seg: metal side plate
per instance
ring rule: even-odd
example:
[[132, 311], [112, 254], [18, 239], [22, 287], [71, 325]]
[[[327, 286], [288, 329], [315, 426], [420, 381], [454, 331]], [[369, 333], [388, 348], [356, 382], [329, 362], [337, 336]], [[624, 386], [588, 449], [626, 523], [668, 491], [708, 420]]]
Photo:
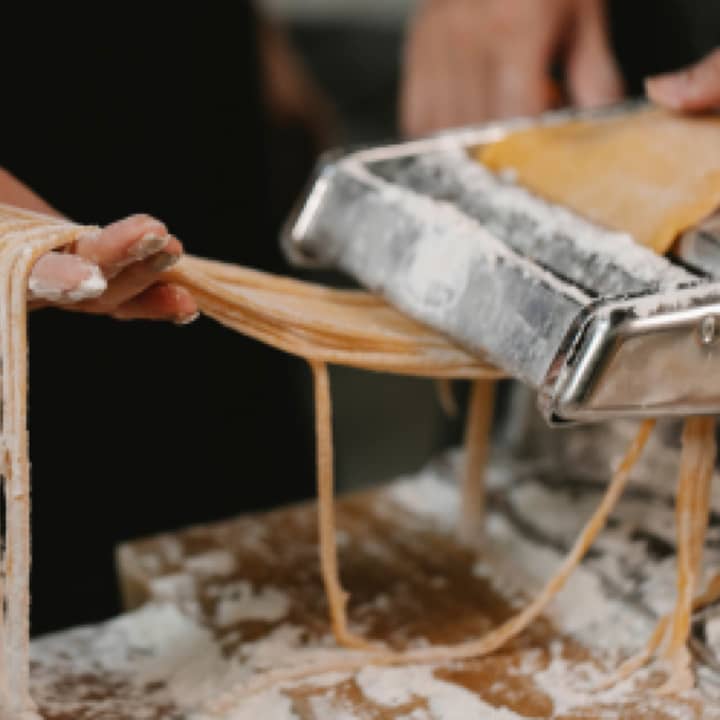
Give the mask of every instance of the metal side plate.
[[[555, 421], [698, 412], [720, 412], [720, 364], [714, 363], [715, 346], [698, 343], [701, 325], [718, 312], [720, 289], [701, 274], [678, 266], [637, 245], [629, 236], [598, 227], [564, 209], [542, 201], [508, 179], [495, 176], [470, 157], [471, 148], [496, 140], [528, 120], [453, 132], [430, 139], [355, 152], [325, 164], [284, 238], [286, 252], [297, 263], [340, 268], [414, 317], [449, 335], [467, 349], [486, 352], [500, 367], [539, 390], [545, 416]], [[559, 122], [569, 115], [554, 113], [541, 122]], [[700, 371], [707, 382], [697, 382]], [[611, 112], [633, 111], [625, 107]]]

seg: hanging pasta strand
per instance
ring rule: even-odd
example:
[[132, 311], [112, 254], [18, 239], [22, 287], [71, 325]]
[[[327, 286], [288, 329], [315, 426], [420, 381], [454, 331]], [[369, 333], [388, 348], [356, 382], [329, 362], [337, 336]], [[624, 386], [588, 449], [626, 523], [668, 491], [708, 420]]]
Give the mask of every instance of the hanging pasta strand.
[[469, 544], [478, 543], [482, 540], [484, 529], [486, 496], [485, 473], [490, 446], [490, 437], [495, 401], [495, 383], [491, 380], [478, 379], [472, 384], [467, 415], [465, 434], [465, 455], [461, 487], [461, 503], [460, 536], [463, 541]]
[[36, 259], [49, 250], [71, 243], [79, 233], [89, 229], [52, 218], [0, 206], [0, 337], [1, 371], [0, 444], [5, 510], [5, 524], [0, 545], [0, 561], [3, 571], [0, 587], [0, 715], [27, 720], [36, 716], [36, 709], [30, 695], [29, 668], [30, 487], [27, 428], [27, 362], [26, 289], [30, 271]]
[[[206, 709], [215, 714], [225, 713], [245, 697], [283, 683], [296, 681], [330, 672], [353, 672], [369, 665], [390, 666], [431, 663], [440, 663], [481, 657], [497, 650], [524, 631], [547, 607], [585, 556], [592, 543], [602, 529], [626, 486], [631, 472], [639, 459], [655, 424], [654, 420], [646, 420], [641, 425], [612, 479], [600, 504], [579, 535], [573, 547], [556, 572], [547, 582], [544, 588], [526, 608], [483, 637], [451, 646], [441, 646], [425, 647], [396, 652], [380, 650], [361, 654], [357, 657], [346, 657], [319, 662], [315, 664], [272, 671], [259, 677], [234, 685], [207, 704]], [[720, 581], [717, 590], [720, 595]]]
[[[644, 421], [612, 479], [601, 502], [554, 575], [525, 609], [483, 637], [453, 646], [422, 647], [399, 652], [376, 648], [350, 632], [347, 617], [347, 594], [341, 585], [335, 533], [332, 420], [328, 363], [341, 364], [362, 369], [440, 379], [468, 379], [474, 381], [466, 430], [467, 453], [463, 484], [465, 514], [460, 523], [468, 537], [475, 537], [482, 524], [484, 501], [483, 467], [486, 459], [493, 402], [493, 381], [503, 374], [488, 363], [451, 344], [444, 336], [408, 319], [374, 296], [358, 291], [338, 291], [197, 258], [185, 258], [165, 277], [193, 291], [203, 312], [231, 328], [309, 362], [314, 376], [320, 560], [333, 631], [341, 644], [366, 651], [334, 662], [271, 673], [251, 686], [231, 687], [215, 708], [269, 682], [297, 679], [336, 669], [349, 671], [369, 664], [388, 665], [447, 661], [478, 657], [493, 652], [524, 631], [546, 609], [584, 557], [620, 497], [655, 423]], [[27, 720], [36, 712], [30, 695], [29, 652], [30, 491], [27, 432], [27, 377], [26, 286], [33, 263], [46, 251], [68, 245], [89, 228], [0, 205], [0, 350], [1, 364], [0, 433], [6, 520], [0, 544], [0, 705], [0, 715]], [[720, 581], [714, 581], [702, 597], [694, 599], [699, 582], [714, 460], [714, 421], [698, 418], [687, 420], [683, 440], [677, 514], [679, 559], [677, 607], [671, 615], [662, 620], [644, 652], [620, 668], [630, 672], [660, 651], [671, 662], [672, 672], [663, 691], [681, 690], [692, 683], [687, 645], [693, 608], [720, 596]]]
[[458, 411], [457, 402], [454, 394], [453, 383], [452, 379], [442, 378], [435, 381], [435, 385], [438, 402], [443, 411], [448, 418], [456, 418]]
[[671, 671], [667, 681], [659, 691], [665, 694], [672, 694], [685, 691], [695, 686], [688, 643], [690, 637], [693, 602], [701, 577], [704, 542], [709, 520], [710, 489], [716, 456], [715, 437], [715, 419], [711, 417], [688, 418], [684, 425], [678, 490], [676, 502], [677, 546], [677, 599], [668, 630], [667, 644], [662, 653], [662, 657], [670, 662]]
[[355, 635], [348, 630], [347, 607], [349, 596], [341, 584], [337, 552], [334, 491], [333, 453], [331, 400], [328, 369], [325, 364], [316, 362], [311, 364], [314, 380], [316, 436], [319, 544], [322, 576], [329, 608], [334, 637], [342, 645], [350, 648], [367, 649], [371, 646], [367, 641]]

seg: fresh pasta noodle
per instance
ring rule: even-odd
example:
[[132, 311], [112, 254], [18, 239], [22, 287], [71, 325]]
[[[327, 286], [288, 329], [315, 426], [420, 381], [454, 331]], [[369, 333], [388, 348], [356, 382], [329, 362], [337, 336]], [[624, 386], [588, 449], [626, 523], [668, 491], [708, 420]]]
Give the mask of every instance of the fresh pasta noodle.
[[26, 420], [27, 414], [27, 352], [26, 303], [27, 281], [34, 262], [48, 250], [71, 243], [84, 228], [37, 214], [0, 208], [0, 357], [2, 361], [2, 395], [0, 411], [2, 487], [6, 521], [0, 539], [0, 713], [7, 712], [11, 717], [29, 718], [35, 714], [29, 691], [29, 615], [30, 527], [30, 490]]
[[366, 649], [371, 646], [368, 642], [350, 632], [347, 625], [347, 604], [349, 596], [340, 583], [336, 545], [336, 532], [334, 508], [332, 422], [329, 377], [327, 366], [322, 363], [312, 363], [315, 393], [317, 478], [321, 569], [334, 635], [337, 641], [347, 647]]
[[458, 412], [457, 403], [454, 394], [452, 380], [446, 379], [438, 379], [435, 383], [438, 401], [443, 411], [447, 417], [452, 418], [456, 417]]
[[[403, 316], [381, 300], [365, 292], [338, 291], [207, 260], [186, 257], [167, 277], [193, 291], [203, 312], [231, 328], [311, 362], [316, 384], [320, 544], [323, 573], [333, 625], [339, 641], [348, 645], [368, 645], [348, 632], [345, 608], [347, 599], [340, 583], [334, 533], [332, 443], [327, 362], [371, 370], [437, 378], [498, 378], [503, 374], [488, 363], [459, 349], [441, 335]], [[29, 646], [30, 492], [27, 433], [26, 300], [27, 281], [34, 262], [47, 251], [69, 245], [87, 228], [59, 219], [0, 205], [0, 351], [2, 359], [2, 391], [1, 434], [3, 493], [6, 520], [0, 546], [0, 711], [14, 717], [33, 717], [34, 708], [29, 689]]]
[[406, 664], [437, 663], [482, 657], [496, 651], [525, 630], [548, 606], [580, 563], [604, 525], [628, 483], [631, 472], [638, 460], [655, 424], [654, 420], [646, 420], [642, 424], [615, 473], [600, 504], [584, 527], [572, 548], [556, 572], [546, 583], [543, 589], [525, 608], [498, 627], [479, 639], [463, 642], [453, 646], [438, 646], [415, 648], [403, 651], [379, 650], [309, 665], [269, 672], [228, 689], [225, 693], [209, 702], [206, 707], [209, 712], [218, 713], [226, 712], [245, 697], [282, 683], [295, 681], [329, 672], [351, 672], [369, 665], [389, 666]]
[[640, 653], [624, 662], [617, 671], [602, 687], [606, 687], [623, 680], [648, 663], [657, 655], [669, 663], [670, 673], [659, 692], [666, 694], [678, 693], [691, 689], [695, 683], [688, 646], [693, 612], [720, 598], [720, 575], [711, 581], [704, 594], [696, 596], [702, 573], [702, 556], [710, 512], [710, 491], [716, 457], [715, 418], [701, 417], [687, 419], [684, 426], [676, 507], [677, 546], [677, 599], [672, 613], [660, 619], [646, 646]]
[[[534, 127], [513, 133], [476, 151], [475, 157], [494, 171], [511, 170], [521, 184], [545, 198], [564, 205], [600, 225], [629, 233], [638, 242], [661, 254], [670, 251], [678, 235], [720, 208], [720, 166], [716, 149], [720, 140], [720, 119], [715, 115], [681, 116], [651, 107], [635, 113]], [[627, 676], [659, 654], [672, 669], [661, 693], [679, 692], [695, 684], [688, 645], [693, 602], [702, 566], [702, 553], [709, 515], [710, 487], [715, 459], [715, 418], [690, 418], [685, 422], [676, 508], [677, 542], [677, 601], [672, 615], [661, 620], [643, 652], [624, 663], [616, 677]]]

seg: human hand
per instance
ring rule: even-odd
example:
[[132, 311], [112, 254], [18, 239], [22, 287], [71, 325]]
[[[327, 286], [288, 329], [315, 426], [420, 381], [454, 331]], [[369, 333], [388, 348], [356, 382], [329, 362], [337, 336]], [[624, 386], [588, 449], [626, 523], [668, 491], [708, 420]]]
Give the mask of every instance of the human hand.
[[552, 65], [558, 62], [565, 72], [567, 98], [578, 107], [592, 107], [617, 101], [623, 96], [623, 82], [608, 42], [604, 0], [425, 0], [412, 22], [407, 40], [400, 112], [401, 129], [408, 135], [417, 136], [445, 128], [473, 123], [486, 119], [535, 114], [560, 103], [561, 95], [551, 76]]
[[687, 112], [697, 112], [709, 110], [720, 110], [720, 47], [702, 61], [691, 67], [677, 72], [649, 78], [646, 82], [646, 90], [650, 99], [659, 104], [672, 110]]
[[169, 234], [164, 224], [148, 215], [134, 215], [78, 238], [68, 252], [51, 252], [40, 258], [33, 268], [28, 285], [28, 297], [31, 307], [55, 305], [68, 309], [97, 314], [106, 314], [119, 319], [163, 319], [181, 323], [189, 322], [196, 317], [198, 308], [192, 296], [186, 289], [163, 281], [160, 274], [176, 263], [184, 251], [178, 239]]
[[336, 108], [313, 76], [300, 55], [293, 46], [284, 27], [269, 17], [261, 15], [259, 19], [259, 45], [264, 96], [268, 111], [273, 118], [281, 123], [289, 120], [302, 123], [313, 137], [319, 148], [323, 149], [335, 144], [339, 136], [340, 122]]

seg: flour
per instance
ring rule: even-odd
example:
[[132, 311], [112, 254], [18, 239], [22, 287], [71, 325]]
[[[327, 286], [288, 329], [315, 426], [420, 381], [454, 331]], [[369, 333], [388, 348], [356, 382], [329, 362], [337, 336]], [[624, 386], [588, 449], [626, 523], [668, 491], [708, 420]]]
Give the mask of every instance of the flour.
[[310, 699], [310, 706], [312, 710], [314, 720], [360, 720], [354, 710], [343, 701], [323, 696], [315, 696]]
[[186, 570], [196, 575], [203, 576], [213, 576], [226, 577], [232, 574], [236, 568], [235, 558], [231, 553], [225, 550], [215, 550], [204, 553], [193, 555], [184, 560], [184, 565]]
[[287, 615], [290, 605], [290, 601], [286, 593], [276, 588], [268, 586], [255, 591], [250, 583], [245, 580], [218, 587], [217, 599], [215, 611], [215, 625], [222, 629], [240, 622], [251, 621], [277, 622]]
[[299, 716], [294, 712], [292, 700], [280, 690], [275, 689], [260, 693], [245, 700], [242, 705], [233, 710], [225, 716], [225, 720], [299, 720]]
[[647, 671], [636, 674], [632, 679], [619, 684], [609, 690], [597, 691], [607, 676], [592, 663], [569, 664], [562, 656], [562, 647], [558, 642], [551, 645], [551, 659], [546, 669], [535, 674], [533, 678], [536, 685], [547, 694], [553, 703], [554, 716], [562, 716], [587, 706], [621, 703], [633, 697], [639, 681], [646, 679]]
[[[471, 259], [478, 259], [491, 268], [500, 259], [518, 268], [519, 272], [531, 277], [537, 277], [559, 293], [582, 305], [589, 303], [589, 297], [575, 287], [561, 281], [554, 275], [541, 269], [534, 263], [515, 253], [479, 223], [450, 203], [428, 197], [422, 194], [393, 184], [370, 172], [351, 156], [342, 163], [342, 167], [348, 174], [377, 189], [384, 201], [397, 207], [405, 213], [423, 223], [423, 234], [415, 239], [418, 249], [437, 248], [439, 240], [444, 248], [454, 248], [453, 252], [459, 253], [465, 251], [465, 261], [469, 264]], [[445, 283], [442, 264], [435, 268], [430, 265], [422, 266], [427, 272], [421, 275], [416, 269], [413, 286], [416, 290], [421, 284], [429, 288], [436, 280]], [[456, 262], [451, 268], [461, 269]], [[455, 280], [463, 281], [460, 274]], [[438, 262], [443, 262], [438, 255]]]
[[475, 694], [458, 685], [440, 680], [435, 675], [432, 667], [424, 666], [396, 668], [378, 668], [368, 667], [358, 673], [356, 681], [365, 696], [374, 702], [385, 707], [396, 708], [417, 700], [424, 701], [429, 710], [430, 717], [445, 720], [467, 720], [471, 718], [481, 718], [485, 720], [517, 720], [517, 714], [505, 708], [497, 708], [483, 701]]
[[468, 194], [486, 198], [492, 206], [507, 213], [525, 213], [538, 224], [540, 234], [549, 237], [564, 235], [572, 238], [575, 247], [589, 257], [601, 254], [605, 256], [630, 276], [667, 289], [686, 283], [697, 281], [695, 277], [639, 244], [628, 234], [603, 228], [581, 217], [567, 208], [545, 201], [515, 183], [513, 177], [504, 175], [500, 178], [469, 157], [466, 148], [458, 148], [454, 151], [426, 156], [423, 160], [429, 167], [453, 175]]
[[[571, 576], [563, 589], [552, 601], [545, 614], [567, 633], [590, 646], [615, 653], [624, 648], [630, 650], [637, 649], [652, 630], [652, 622], [626, 604], [608, 595], [602, 586], [600, 578], [582, 564]], [[504, 596], [514, 598], [516, 606], [524, 605], [529, 597], [540, 590], [545, 582], [557, 569], [563, 559], [563, 554], [524, 539], [516, 533], [504, 518], [493, 514], [488, 521], [488, 539], [491, 547], [474, 569], [475, 574], [489, 580], [494, 588]]]
[[[496, 707], [460, 686], [438, 678], [434, 667], [364, 668], [357, 672], [327, 672], [334, 664], [357, 661], [358, 652], [338, 648], [331, 635], [319, 635], [289, 621], [292, 597], [278, 587], [224, 579], [220, 570], [232, 567], [220, 554], [204, 553], [189, 573], [181, 544], [159, 540], [155, 551], [168, 573], [152, 580], [153, 595], [167, 597], [173, 604], [156, 602], [96, 628], [82, 628], [34, 642], [33, 649], [35, 694], [54, 715], [79, 715], [82, 706], [67, 701], [53, 679], [69, 674], [87, 684], [87, 696], [92, 696], [92, 676], [109, 676], [123, 688], [122, 699], [102, 701], [107, 716], [142, 717], [150, 683], [159, 684], [152, 697], [159, 703], [197, 712], [192, 720], [299, 720], [308, 706], [294, 705], [294, 691], [310, 692], [307, 702], [318, 720], [363, 720], [367, 708], [352, 710], [339, 687], [354, 679], [367, 701], [410, 720], [520, 720], [520, 716], [506, 707]], [[546, 613], [559, 631], [589, 645], [597, 655], [580, 666], [563, 658], [560, 642], [552, 646], [549, 662], [544, 649], [526, 649], [494, 686], [510, 703], [519, 678], [550, 698], [556, 715], [583, 716], [600, 703], [621, 708], [625, 701], [641, 702], [649, 714], [662, 712], [678, 720], [686, 720], [689, 705], [641, 693], [649, 671], [598, 695], [590, 693], [616, 665], [619, 656], [640, 650], [652, 630], [656, 616], [668, 609], [674, 596], [674, 558], [649, 556], [644, 539], [630, 540], [637, 528], [649, 528], [663, 542], [675, 542], [671, 532], [672, 498], [663, 494], [672, 488], [655, 469], [659, 495], [625, 498], [596, 544], [596, 554], [580, 567]], [[494, 493], [511, 504], [515, 518], [534, 528], [540, 540], [526, 536], [490, 502], [486, 545], [475, 565], [475, 574], [484, 577], [498, 592], [522, 606], [556, 569], [585, 515], [596, 492], [577, 493], [572, 484], [545, 486], [531, 464], [492, 469]], [[411, 478], [405, 478], [384, 490], [375, 510], [380, 517], [392, 516], [400, 533], [433, 528], [454, 537], [459, 509], [456, 478], [463, 456], [452, 452]], [[380, 594], [355, 608], [353, 620], [362, 620], [371, 612], [391, 613], [392, 597]], [[209, 604], [208, 617], [188, 613], [182, 598], [197, 593]], [[269, 623], [266, 631], [249, 642], [241, 625], [245, 621]], [[585, 457], [583, 444], [593, 439], [579, 434], [569, 437], [564, 449]], [[720, 651], [720, 620], [708, 623], [708, 647]], [[701, 671], [704, 697], [711, 698], [717, 685], [717, 675]], [[209, 713], [209, 707], [230, 688], [234, 689], [226, 710]], [[288, 679], [295, 670], [317, 666], [318, 675], [298, 680]], [[639, 469], [636, 488], [648, 494], [657, 490]], [[707, 547], [708, 567], [720, 566], [720, 550]], [[412, 648], [428, 646], [425, 637], [406, 638]], [[628, 603], [607, 587], [619, 588], [638, 603]], [[443, 575], [429, 575], [430, 585], [443, 586]], [[622, 709], [605, 713], [610, 720], [622, 718]], [[381, 545], [367, 549], [370, 557], [381, 553]], [[210, 577], [200, 591], [199, 577]], [[541, 541], [548, 534], [553, 543]], [[220, 633], [205, 626], [210, 622]]]
[[197, 585], [194, 577], [185, 573], [174, 573], [153, 578], [149, 581], [149, 590], [151, 598], [155, 601], [162, 602], [181, 602], [195, 599], [197, 594]]
[[433, 521], [438, 527], [447, 530], [451, 530], [457, 526], [460, 506], [460, 500], [456, 487], [437, 475], [432, 469], [422, 471], [416, 478], [408, 479], [402, 479], [392, 484], [389, 491], [391, 499], [406, 511]]

